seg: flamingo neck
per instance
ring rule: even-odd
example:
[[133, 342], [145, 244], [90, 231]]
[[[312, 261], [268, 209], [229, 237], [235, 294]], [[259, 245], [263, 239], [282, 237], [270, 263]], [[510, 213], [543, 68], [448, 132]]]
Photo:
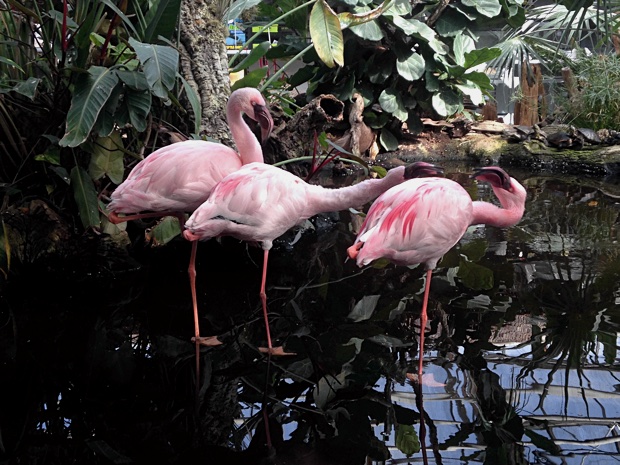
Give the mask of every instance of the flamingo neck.
[[392, 187], [404, 181], [404, 167], [398, 167], [389, 171], [385, 177], [380, 179], [369, 179], [351, 186], [335, 189], [327, 189], [320, 186], [308, 185], [308, 200], [306, 209], [307, 215], [303, 215], [307, 218], [319, 213], [344, 210], [353, 207], [360, 207], [373, 200], [387, 190]]
[[263, 163], [264, 161], [261, 145], [247, 124], [243, 119], [241, 109], [234, 105], [229, 105], [227, 113], [227, 118], [232, 136], [235, 143], [243, 165], [253, 162], [258, 162]]
[[494, 192], [501, 204], [501, 208], [488, 202], [478, 201], [473, 201], [473, 219], [471, 224], [485, 224], [497, 227], [503, 228], [512, 226], [518, 223], [521, 219], [524, 212], [525, 202], [520, 200], [505, 190], [500, 188], [493, 188]]

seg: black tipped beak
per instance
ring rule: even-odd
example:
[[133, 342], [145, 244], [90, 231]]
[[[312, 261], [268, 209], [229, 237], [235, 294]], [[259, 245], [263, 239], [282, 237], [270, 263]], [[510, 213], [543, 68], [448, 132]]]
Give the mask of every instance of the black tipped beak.
[[269, 138], [273, 129], [273, 120], [268, 108], [262, 105], [254, 105], [254, 111], [255, 117], [261, 128], [261, 144], [265, 145], [265, 143]]
[[511, 185], [510, 176], [502, 168], [493, 166], [491, 167], [485, 167], [477, 169], [470, 177], [476, 179], [483, 181], [489, 182], [492, 186], [496, 187], [500, 187], [507, 190], [511, 189]]
[[444, 175], [444, 170], [443, 168], [433, 164], [425, 162], [416, 162], [409, 165], [405, 168], [405, 179], [411, 179], [421, 177], [435, 177]]

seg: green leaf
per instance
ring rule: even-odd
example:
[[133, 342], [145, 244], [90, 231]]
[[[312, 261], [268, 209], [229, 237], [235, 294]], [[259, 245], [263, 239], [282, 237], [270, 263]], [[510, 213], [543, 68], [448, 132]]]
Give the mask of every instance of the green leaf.
[[351, 26], [349, 30], [357, 36], [365, 40], [374, 41], [379, 41], [384, 38], [384, 34], [379, 26], [376, 21], [372, 21], [359, 25]]
[[16, 84], [13, 88], [14, 91], [34, 101], [34, 99], [38, 85], [42, 80], [39, 78], [31, 77], [27, 79]]
[[462, 259], [461, 258], [457, 275], [463, 284], [470, 289], [475, 290], [488, 290], [493, 288], [494, 284], [494, 275], [492, 270], [488, 268], [466, 260]]
[[413, 425], [399, 424], [397, 426], [395, 446], [408, 457], [420, 451], [420, 442]]
[[0, 57], [0, 63], [3, 63], [11, 67], [13, 67], [17, 69], [22, 73], [24, 73], [24, 71], [22, 67], [20, 66], [14, 61], [8, 58], [1, 56]]
[[346, 377], [348, 373], [343, 371], [337, 375], [333, 376], [328, 374], [319, 380], [312, 392], [313, 399], [317, 407], [324, 410], [327, 407], [328, 403], [336, 397], [336, 391], [346, 386]]
[[466, 256], [469, 261], [476, 262], [483, 258], [486, 253], [488, 249], [488, 242], [484, 239], [476, 239], [464, 244], [459, 248], [459, 253]]
[[370, 171], [376, 173], [378, 173], [377, 174], [379, 178], [383, 178], [387, 175], [387, 171], [384, 167], [376, 165], [372, 165], [370, 168]]
[[387, 128], [382, 128], [379, 139], [382, 146], [388, 151], [393, 151], [397, 150], [399, 145], [398, 140]]
[[492, 84], [488, 75], [484, 73], [480, 72], [470, 72], [464, 74], [462, 77], [475, 84], [484, 91], [488, 92], [492, 92], [494, 88]]
[[442, 55], [447, 53], [448, 49], [447, 45], [440, 41], [437, 37], [436, 32], [424, 23], [416, 19], [405, 19], [399, 16], [392, 16], [391, 19], [394, 25], [401, 29], [406, 35], [412, 35], [426, 41], [433, 51]]
[[140, 91], [149, 90], [149, 84], [143, 72], [139, 71], [117, 70], [116, 72], [121, 81], [128, 87], [134, 90]]
[[146, 130], [147, 126], [147, 121], [148, 115], [151, 109], [152, 99], [150, 92], [146, 91], [135, 91], [130, 89], [126, 89], [125, 96], [125, 102], [128, 112], [130, 121], [132, 125], [137, 131], [142, 132]]
[[75, 166], [71, 171], [70, 178], [75, 200], [78, 207], [79, 215], [82, 223], [85, 229], [92, 228], [98, 228], [100, 225], [97, 193], [92, 180], [86, 171], [81, 166]]
[[99, 137], [94, 143], [88, 171], [92, 180], [98, 180], [107, 174], [111, 181], [118, 185], [123, 181], [124, 170], [123, 155], [123, 143], [119, 132], [115, 131], [107, 137]]
[[75, 147], [84, 142], [89, 135], [99, 114], [118, 83], [118, 77], [115, 71], [105, 67], [91, 66], [88, 72], [79, 76], [76, 83], [71, 105], [67, 116], [66, 131], [65, 135], [59, 142], [59, 146]]
[[462, 0], [463, 5], [473, 7], [481, 14], [489, 18], [493, 18], [499, 15], [501, 11], [501, 5], [499, 0]]
[[231, 88], [232, 91], [244, 87], [252, 87], [257, 88], [262, 80], [266, 75], [269, 67], [261, 67], [263, 68], [258, 68], [248, 73], [241, 79], [235, 82], [235, 83]]
[[168, 216], [157, 222], [157, 225], [149, 229], [145, 234], [146, 238], [155, 246], [163, 246], [181, 234], [181, 230], [178, 218]]
[[455, 58], [456, 63], [461, 66], [465, 67], [466, 60], [465, 59], [465, 54], [475, 49], [475, 43], [471, 37], [460, 32], [455, 36], [453, 47]]
[[465, 84], [455, 84], [455, 86], [464, 94], [469, 96], [471, 100], [474, 105], [483, 105], [484, 101], [483, 93], [479, 86], [470, 81], [466, 81]]
[[433, 95], [432, 100], [433, 109], [440, 115], [444, 117], [450, 116], [462, 110], [463, 106], [462, 101], [456, 93], [450, 90], [444, 90]]
[[174, 87], [178, 67], [179, 57], [178, 51], [171, 47], [141, 43], [130, 37], [129, 41], [143, 67], [145, 76], [153, 94], [169, 103], [168, 95], [168, 91]]
[[352, 310], [347, 317], [351, 320], [355, 322], [363, 321], [369, 319], [372, 315], [376, 307], [380, 297], [380, 295], [367, 295], [369, 296], [364, 296], [361, 300], [357, 302]]
[[147, 27], [143, 39], [147, 43], [152, 42], [154, 38], [161, 36], [167, 39], [172, 39], [178, 23], [178, 17], [180, 10], [181, 0], [158, 0], [150, 7], [145, 17]]
[[341, 27], [338, 17], [325, 0], [319, 0], [313, 7], [311, 11], [309, 23], [310, 27], [310, 34], [316, 51], [320, 59], [330, 68], [336, 65], [344, 66], [344, 42]]
[[271, 43], [268, 41], [264, 41], [253, 48], [249, 54], [237, 65], [230, 72], [236, 72], [247, 69], [261, 59], [267, 52], [271, 48]]
[[398, 72], [400, 76], [409, 81], [414, 81], [420, 79], [425, 71], [425, 62], [423, 57], [419, 54], [414, 52], [408, 57], [402, 60], [398, 58], [396, 65]]
[[382, 91], [379, 97], [379, 103], [382, 109], [392, 114], [400, 120], [404, 122], [408, 118], [408, 113], [397, 90], [390, 88]]
[[178, 76], [181, 80], [184, 89], [189, 102], [190, 102], [194, 116], [194, 134], [199, 134], [201, 129], [202, 108], [200, 99], [196, 91], [183, 76], [179, 75]]
[[479, 65], [487, 62], [496, 58], [501, 54], [501, 50], [498, 48], [481, 48], [483, 49], [478, 49], [467, 52], [464, 55], [465, 61], [463, 65], [464, 68], [469, 69], [475, 67]]

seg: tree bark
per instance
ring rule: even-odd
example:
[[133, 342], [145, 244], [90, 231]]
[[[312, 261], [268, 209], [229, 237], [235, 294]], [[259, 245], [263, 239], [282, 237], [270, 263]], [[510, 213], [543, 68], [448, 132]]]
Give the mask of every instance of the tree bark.
[[181, 6], [180, 36], [181, 48], [181, 73], [198, 94], [202, 107], [200, 130], [200, 135], [208, 136], [230, 146], [234, 145], [229, 132], [225, 116], [226, 105], [230, 92], [227, 56], [225, 45], [226, 30], [216, 11], [216, 2], [209, 0], [183, 0]]

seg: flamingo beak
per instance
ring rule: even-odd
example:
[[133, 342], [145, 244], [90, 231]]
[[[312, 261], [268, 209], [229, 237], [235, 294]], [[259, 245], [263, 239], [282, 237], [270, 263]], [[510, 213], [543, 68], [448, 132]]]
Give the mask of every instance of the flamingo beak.
[[436, 165], [429, 163], [419, 161], [421, 162], [416, 162], [409, 165], [405, 168], [405, 172], [404, 179], [410, 179], [422, 177], [429, 177], [444, 176], [444, 169]]
[[362, 242], [357, 242], [357, 243], [348, 248], [347, 251], [348, 257], [355, 260], [359, 254], [359, 250], [363, 247], [364, 243]]
[[494, 166], [490, 167], [485, 167], [477, 169], [470, 177], [476, 179], [490, 183], [494, 187], [500, 187], [506, 190], [511, 190], [511, 179], [509, 175], [502, 168]]
[[274, 122], [268, 108], [263, 105], [254, 105], [254, 113], [256, 120], [259, 124], [261, 128], [261, 144], [264, 145], [269, 138], [273, 129]]

